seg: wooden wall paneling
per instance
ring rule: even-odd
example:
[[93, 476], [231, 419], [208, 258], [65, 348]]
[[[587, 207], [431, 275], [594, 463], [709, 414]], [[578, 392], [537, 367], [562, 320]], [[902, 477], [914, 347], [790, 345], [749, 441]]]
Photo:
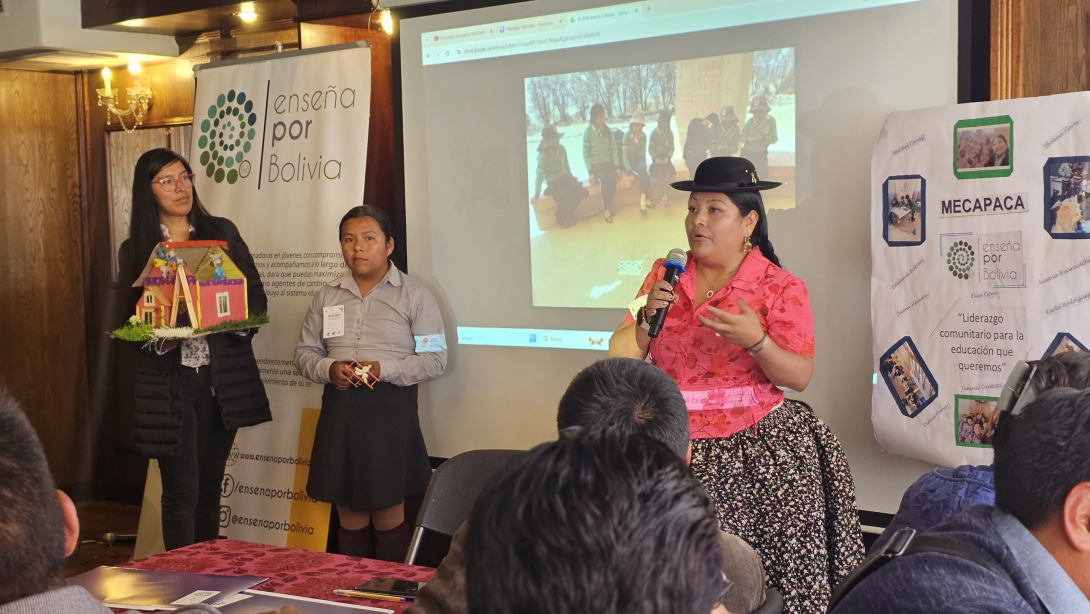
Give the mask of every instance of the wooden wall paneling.
[[991, 0], [992, 39], [991, 90], [993, 100], [1049, 95], [1090, 89], [1090, 54], [1088, 36], [1090, 32], [1090, 0]]
[[1024, 0], [1023, 45], [1024, 61], [1023, 96], [1040, 96], [1086, 90], [1090, 84], [1087, 73], [1087, 21], [1090, 4], [1088, 0]]
[[76, 109], [76, 80], [72, 75], [0, 69], [0, 242], [0, 255], [5, 271], [0, 279], [0, 381], [22, 403], [41, 440], [58, 485], [79, 491], [90, 482], [90, 439], [88, 427], [88, 391], [85, 344], [83, 258]]
[[[371, 100], [364, 198], [364, 202], [383, 208], [394, 220], [405, 219], [396, 212], [394, 175], [395, 145], [391, 42], [389, 35], [376, 26], [373, 30], [324, 24], [302, 23], [300, 27], [301, 45], [305, 49], [364, 40], [369, 42], [371, 50]], [[405, 237], [403, 224], [396, 224], [394, 261], [404, 268], [406, 262], [404, 241]]]
[[997, 100], [1021, 97], [1023, 93], [1023, 48], [1024, 0], [992, 0], [991, 18], [992, 22], [991, 99]]

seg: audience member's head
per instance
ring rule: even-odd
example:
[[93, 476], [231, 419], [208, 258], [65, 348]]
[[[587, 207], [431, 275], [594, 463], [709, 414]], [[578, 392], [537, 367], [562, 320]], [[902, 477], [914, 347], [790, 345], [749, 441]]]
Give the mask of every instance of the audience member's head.
[[68, 497], [56, 489], [42, 447], [34, 430], [17, 403], [4, 389], [0, 387], [0, 580], [0, 605], [63, 586], [65, 558], [75, 549], [79, 531], [74, 506]]
[[478, 614], [518, 612], [524, 614], [565, 614], [590, 611], [596, 614], [709, 613], [724, 588], [715, 509], [704, 488], [672, 450], [647, 436], [625, 434], [616, 430], [568, 429], [556, 441], [540, 445], [508, 463], [481, 494], [471, 512], [466, 540], [466, 588], [469, 613]]
[[643, 361], [629, 358], [609, 358], [590, 365], [577, 374], [560, 400], [557, 416], [558, 431], [577, 426], [590, 429], [613, 428], [627, 434], [640, 433], [663, 443], [688, 463], [690, 444], [689, 419], [684, 400], [674, 380], [659, 368]]
[[1084, 592], [1090, 593], [1090, 390], [1076, 391], [1066, 387], [1045, 392], [1016, 415], [1004, 415], [996, 428], [995, 473], [996, 507], [1013, 515], [1036, 536]]
[[1035, 393], [1040, 394], [1050, 389], [1064, 387], [1080, 390], [1090, 388], [1090, 354], [1079, 352], [1066, 352], [1037, 361], [1032, 361], [1028, 364], [1037, 368], [1030, 383]]

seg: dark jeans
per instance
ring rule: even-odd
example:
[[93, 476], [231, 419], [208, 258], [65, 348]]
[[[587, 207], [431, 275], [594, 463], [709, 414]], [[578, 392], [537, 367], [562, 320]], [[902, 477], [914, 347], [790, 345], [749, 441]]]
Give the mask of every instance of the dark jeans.
[[174, 458], [158, 460], [163, 490], [161, 504], [162, 529], [165, 547], [169, 550], [199, 542], [218, 538], [221, 487], [224, 477], [225, 465], [233, 444], [237, 429], [225, 430], [211, 383], [211, 368], [207, 366], [196, 369], [182, 366], [182, 380], [183, 396], [183, 420], [180, 445]]
[[615, 209], [613, 205], [613, 198], [616, 190], [617, 182], [617, 167], [611, 163], [600, 163], [592, 165], [590, 170], [600, 182], [601, 194], [604, 208], [610, 216], [615, 213]]

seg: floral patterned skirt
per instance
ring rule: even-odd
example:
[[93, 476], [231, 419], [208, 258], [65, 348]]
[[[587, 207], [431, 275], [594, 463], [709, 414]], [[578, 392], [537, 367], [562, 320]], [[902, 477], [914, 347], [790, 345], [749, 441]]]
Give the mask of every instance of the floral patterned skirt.
[[832, 588], [865, 558], [853, 482], [843, 450], [834, 435], [804, 402], [787, 400], [752, 427], [725, 438], [693, 439], [692, 470], [707, 488], [717, 508], [721, 528], [746, 540], [760, 554], [769, 584], [784, 596], [785, 612], [811, 614], [825, 613]]

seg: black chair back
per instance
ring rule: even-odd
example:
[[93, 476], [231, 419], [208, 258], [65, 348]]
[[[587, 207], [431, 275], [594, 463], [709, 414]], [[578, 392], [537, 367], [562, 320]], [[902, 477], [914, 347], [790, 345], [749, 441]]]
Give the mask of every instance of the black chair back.
[[496, 472], [510, 459], [521, 452], [516, 450], [474, 450], [457, 455], [444, 462], [433, 474], [417, 517], [415, 531], [405, 560], [407, 564], [437, 567], [449, 547], [451, 537], [466, 520], [478, 496]]
[[764, 603], [751, 613], [753, 614], [780, 614], [783, 612], [784, 604], [781, 594], [774, 588], [768, 587], [766, 590], [766, 598]]

